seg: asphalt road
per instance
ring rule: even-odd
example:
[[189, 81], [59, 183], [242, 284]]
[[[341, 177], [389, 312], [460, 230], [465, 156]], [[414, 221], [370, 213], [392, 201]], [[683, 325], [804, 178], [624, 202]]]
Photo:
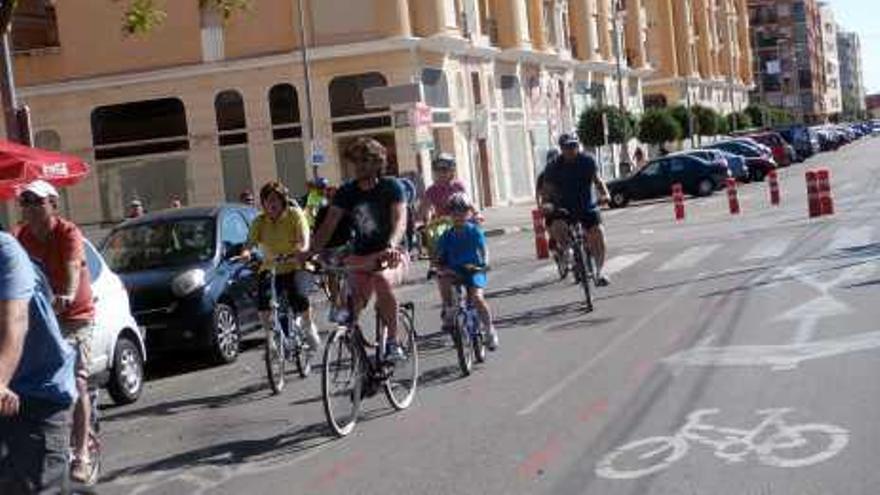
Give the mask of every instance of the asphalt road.
[[[880, 452], [880, 425], [873, 410], [878, 405], [880, 360], [880, 307], [875, 306], [880, 285], [880, 221], [875, 213], [880, 203], [880, 139], [867, 139], [781, 171], [783, 205], [770, 207], [766, 183], [741, 186], [742, 215], [731, 217], [724, 193], [687, 202], [687, 220], [675, 223], [669, 202], [653, 202], [607, 213], [611, 286], [598, 292], [595, 313], [582, 313], [577, 287], [559, 281], [548, 262], [535, 260], [530, 233], [492, 238], [493, 266], [489, 292], [503, 347], [469, 378], [460, 378], [452, 346], [436, 333], [439, 311], [433, 286], [415, 282], [400, 289], [401, 298], [415, 301], [421, 333], [421, 379], [418, 397], [410, 410], [394, 413], [381, 395], [366, 401], [364, 418], [350, 437], [336, 440], [324, 423], [318, 374], [304, 381], [293, 376], [280, 397], [269, 394], [258, 341], [233, 366], [211, 367], [167, 362], [155, 370], [141, 400], [132, 406], [104, 409], [105, 476], [99, 493], [336, 494], [880, 494], [880, 474], [874, 466]], [[836, 214], [818, 219], [807, 219], [803, 171], [821, 164], [832, 169]]]

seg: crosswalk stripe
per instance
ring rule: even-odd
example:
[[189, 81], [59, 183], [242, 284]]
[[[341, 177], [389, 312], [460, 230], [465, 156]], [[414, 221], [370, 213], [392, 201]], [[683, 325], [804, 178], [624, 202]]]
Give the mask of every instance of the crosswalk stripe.
[[746, 261], [771, 258], [776, 258], [782, 256], [788, 249], [794, 238], [775, 238], [773, 239], [767, 239], [760, 242], [751, 249], [747, 254], [743, 256], [742, 260]]
[[870, 244], [873, 237], [873, 227], [866, 226], [860, 227], [842, 227], [835, 232], [833, 239], [826, 251], [830, 252], [838, 251], [846, 249], [863, 246]]
[[606, 261], [603, 268], [603, 273], [609, 275], [620, 272], [639, 262], [651, 254], [651, 252], [642, 252], [638, 253], [625, 254], [616, 256]]
[[670, 271], [690, 268], [696, 265], [708, 257], [715, 251], [721, 247], [721, 243], [703, 246], [696, 246], [688, 249], [671, 259], [661, 266], [657, 271]]

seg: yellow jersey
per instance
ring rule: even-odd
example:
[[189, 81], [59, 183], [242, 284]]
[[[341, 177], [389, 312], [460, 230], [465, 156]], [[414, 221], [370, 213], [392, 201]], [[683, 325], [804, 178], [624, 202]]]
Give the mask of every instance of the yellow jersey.
[[309, 241], [309, 229], [307, 220], [303, 211], [298, 207], [287, 208], [274, 222], [266, 213], [260, 213], [251, 225], [248, 238], [248, 243], [260, 247], [265, 257], [260, 270], [270, 270], [274, 265], [277, 274], [285, 274], [301, 268], [300, 264], [294, 261], [286, 261], [275, 266], [274, 259], [279, 256], [290, 255], [300, 251]]

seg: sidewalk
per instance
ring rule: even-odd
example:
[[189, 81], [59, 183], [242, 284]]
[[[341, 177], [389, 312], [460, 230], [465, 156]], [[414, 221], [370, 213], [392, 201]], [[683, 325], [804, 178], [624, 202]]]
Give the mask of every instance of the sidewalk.
[[491, 237], [500, 236], [530, 230], [532, 225], [531, 212], [535, 207], [534, 202], [518, 205], [500, 206], [487, 208], [481, 212], [485, 220], [483, 224], [486, 236]]

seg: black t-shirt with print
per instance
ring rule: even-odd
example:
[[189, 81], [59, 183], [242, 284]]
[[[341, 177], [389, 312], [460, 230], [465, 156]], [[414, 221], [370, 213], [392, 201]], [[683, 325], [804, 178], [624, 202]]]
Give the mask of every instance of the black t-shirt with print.
[[392, 220], [392, 209], [395, 204], [403, 203], [405, 199], [403, 189], [398, 181], [393, 178], [381, 178], [373, 188], [365, 191], [358, 186], [356, 181], [351, 181], [342, 186], [334, 195], [333, 205], [345, 210], [351, 220], [354, 233], [353, 249], [355, 254], [362, 255], [378, 252], [387, 248], [393, 231]]

